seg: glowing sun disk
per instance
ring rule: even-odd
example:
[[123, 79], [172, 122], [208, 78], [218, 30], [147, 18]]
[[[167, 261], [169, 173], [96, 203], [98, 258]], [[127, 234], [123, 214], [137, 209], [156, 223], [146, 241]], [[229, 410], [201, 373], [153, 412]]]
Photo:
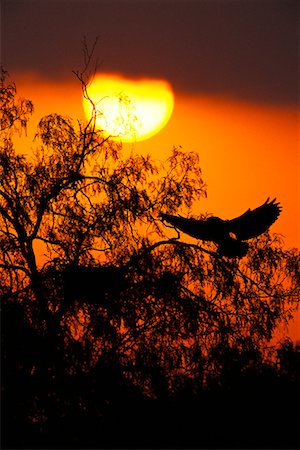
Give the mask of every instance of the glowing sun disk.
[[88, 95], [92, 102], [88, 98], [83, 98], [83, 105], [86, 116], [89, 120], [93, 111], [93, 103], [96, 108], [96, 126], [112, 138], [126, 142], [133, 142], [147, 139], [158, 133], [168, 122], [172, 114], [174, 106], [174, 97], [171, 86], [167, 81], [161, 80], [146, 79], [132, 80], [119, 75], [101, 74], [103, 75], [97, 75], [87, 89]]

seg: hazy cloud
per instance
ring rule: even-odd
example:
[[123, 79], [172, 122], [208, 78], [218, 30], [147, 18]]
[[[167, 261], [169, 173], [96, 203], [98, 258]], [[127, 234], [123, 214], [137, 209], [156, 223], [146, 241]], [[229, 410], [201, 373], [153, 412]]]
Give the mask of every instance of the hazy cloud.
[[297, 0], [194, 0], [173, 0], [147, 1], [135, 0], [2, 0], [2, 62], [7, 70], [38, 72], [50, 78], [59, 78], [82, 66], [82, 42], [84, 35], [92, 42], [99, 34], [100, 42], [97, 51], [102, 71], [118, 71], [129, 75], [163, 77], [169, 79], [177, 89], [212, 95], [226, 95], [248, 100], [296, 105], [299, 74], [297, 70], [298, 57], [297, 48], [297, 22], [299, 11]]

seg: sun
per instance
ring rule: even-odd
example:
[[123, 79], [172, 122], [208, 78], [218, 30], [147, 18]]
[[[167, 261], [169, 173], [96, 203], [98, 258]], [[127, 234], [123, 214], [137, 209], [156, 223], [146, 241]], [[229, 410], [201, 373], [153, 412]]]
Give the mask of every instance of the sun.
[[104, 132], [110, 138], [124, 142], [135, 142], [148, 139], [158, 133], [168, 122], [172, 114], [174, 106], [174, 95], [169, 81], [145, 78], [139, 79], [130, 79], [120, 75], [110, 74], [97, 74], [86, 90], [90, 99], [83, 97], [83, 104], [85, 115], [89, 120], [93, 112], [93, 105], [95, 106], [96, 112], [96, 126]]

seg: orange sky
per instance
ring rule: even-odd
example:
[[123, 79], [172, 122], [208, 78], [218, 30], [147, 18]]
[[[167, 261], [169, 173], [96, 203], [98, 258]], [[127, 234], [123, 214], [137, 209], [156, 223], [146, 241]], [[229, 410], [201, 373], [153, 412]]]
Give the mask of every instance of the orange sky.
[[[287, 247], [300, 247], [300, 220], [299, 207], [300, 203], [299, 144], [299, 115], [296, 109], [238, 102], [233, 99], [194, 96], [175, 91], [175, 108], [170, 121], [162, 131], [152, 138], [134, 145], [135, 152], [150, 153], [154, 158], [161, 159], [167, 156], [174, 145], [181, 145], [185, 151], [194, 151], [199, 153], [203, 176], [208, 186], [208, 200], [202, 200], [193, 213], [209, 212], [224, 218], [230, 218], [243, 212], [249, 207], [253, 208], [265, 201], [267, 197], [277, 198], [283, 206], [283, 211], [277, 222], [272, 227], [272, 231], [284, 234]], [[22, 76], [13, 76], [20, 95], [32, 100], [35, 106], [35, 112], [28, 131], [28, 145], [38, 121], [43, 115], [55, 112], [75, 118], [83, 118], [80, 85], [75, 81], [60, 83], [43, 81], [32, 75]], [[300, 312], [295, 323], [290, 328], [290, 336], [294, 339], [300, 339]], [[124, 148], [131, 148], [132, 144], [125, 144]]]

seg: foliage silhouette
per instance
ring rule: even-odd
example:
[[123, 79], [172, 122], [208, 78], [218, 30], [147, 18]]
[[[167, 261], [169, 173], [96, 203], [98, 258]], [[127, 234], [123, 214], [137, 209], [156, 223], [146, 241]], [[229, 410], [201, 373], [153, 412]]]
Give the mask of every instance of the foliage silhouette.
[[[164, 164], [153, 162], [151, 157], [132, 154], [124, 157], [121, 145], [106, 137], [95, 127], [97, 109], [88, 122], [75, 124], [71, 119], [54, 114], [42, 118], [37, 129], [34, 152], [29, 158], [14, 149], [13, 135], [25, 129], [33, 109], [31, 102], [17, 98], [15, 85], [2, 72], [1, 85], [0, 217], [0, 264], [1, 276], [2, 364], [5, 446], [9, 448], [43, 447], [146, 446], [144, 435], [152, 425], [155, 430], [149, 441], [151, 446], [172, 445], [175, 441], [168, 434], [180, 417], [187, 428], [195, 426], [186, 443], [178, 430], [177, 442], [190, 447], [197, 438], [197, 446], [232, 445], [232, 441], [210, 440], [206, 413], [212, 400], [220, 406], [229, 386], [239, 398], [238, 381], [234, 388], [229, 384], [232, 378], [245, 380], [246, 391], [263, 366], [281, 389], [285, 382], [276, 380], [282, 371], [268, 361], [266, 349], [278, 326], [290, 318], [299, 301], [299, 252], [295, 249], [285, 250], [279, 236], [266, 233], [252, 240], [246, 257], [229, 259], [215, 253], [213, 244], [200, 241], [196, 244], [179, 241], [159, 220], [160, 211], [188, 213], [194, 202], [206, 196], [206, 187], [202, 178], [197, 155], [175, 148]], [[198, 436], [195, 420], [188, 414], [191, 426], [180, 412], [188, 400], [190, 406], [195, 402], [201, 410], [202, 436]], [[292, 391], [296, 382], [288, 370], [285, 380]], [[117, 419], [120, 432], [119, 438], [111, 436]], [[37, 261], [37, 245], [44, 251], [43, 261]], [[86, 82], [83, 73], [78, 75], [86, 96]], [[163, 426], [158, 423], [168, 413]], [[158, 437], [164, 427], [163, 441]], [[284, 346], [283, 355], [289, 354]]]

